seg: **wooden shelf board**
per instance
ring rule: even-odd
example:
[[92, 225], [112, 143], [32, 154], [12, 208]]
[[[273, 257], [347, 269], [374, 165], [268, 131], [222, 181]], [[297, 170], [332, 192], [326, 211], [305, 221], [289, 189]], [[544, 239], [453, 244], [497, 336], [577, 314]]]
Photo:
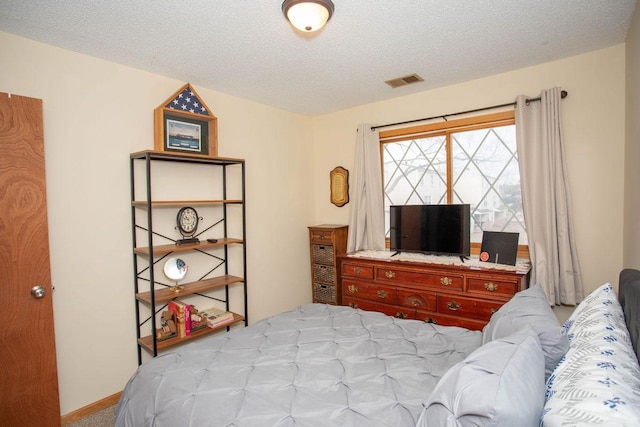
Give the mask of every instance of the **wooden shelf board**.
[[130, 154], [130, 159], [144, 159], [149, 158], [155, 160], [180, 161], [198, 163], [218, 164], [222, 165], [225, 164], [240, 164], [245, 162], [245, 160], [240, 158], [212, 157], [204, 155], [185, 153], [168, 152], [153, 150], [143, 150], [145, 151], [135, 152]]
[[[171, 207], [194, 206], [212, 206], [220, 204], [241, 204], [243, 200], [237, 199], [232, 199], [224, 200], [195, 200], [173, 201], [152, 201], [151, 204], [152, 207]], [[146, 201], [137, 200], [132, 202], [132, 206], [140, 208], [147, 208], [148, 205]]]
[[[243, 243], [243, 239], [227, 238], [219, 238], [217, 243], [210, 243], [204, 240], [197, 244], [180, 245], [170, 244], [154, 246], [153, 251], [154, 255], [162, 255], [174, 252], [184, 252], [199, 249], [207, 249], [221, 246], [231, 244]], [[134, 249], [134, 253], [140, 255], [149, 256], [150, 251], [148, 247], [139, 247]]]
[[[159, 304], [167, 302], [173, 299], [225, 286], [237, 283], [241, 283], [245, 280], [240, 277], [229, 275], [225, 275], [217, 277], [194, 282], [186, 283], [182, 285], [182, 290], [175, 292], [169, 288], [161, 289], [155, 291], [155, 303]], [[137, 294], [136, 295], [136, 299], [151, 305], [151, 296], [150, 292], [142, 292]]]
[[[234, 319], [226, 323], [219, 325], [214, 328], [206, 327], [194, 332], [190, 335], [183, 338], [176, 337], [161, 341], [157, 341], [157, 350], [160, 350], [184, 343], [191, 340], [211, 333], [217, 331], [219, 331], [229, 326], [239, 322], [244, 321], [244, 317], [234, 312]], [[139, 345], [153, 354], [153, 336], [146, 336], [138, 339]]]

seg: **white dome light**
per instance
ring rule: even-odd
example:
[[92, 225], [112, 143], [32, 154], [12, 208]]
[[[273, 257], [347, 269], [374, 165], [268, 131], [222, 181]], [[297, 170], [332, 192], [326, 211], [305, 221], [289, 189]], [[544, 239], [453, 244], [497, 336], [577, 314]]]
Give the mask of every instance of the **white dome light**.
[[285, 0], [282, 6], [282, 10], [285, 15], [292, 25], [301, 31], [306, 32], [313, 32], [322, 28], [331, 17], [334, 10], [334, 3], [330, 0]]

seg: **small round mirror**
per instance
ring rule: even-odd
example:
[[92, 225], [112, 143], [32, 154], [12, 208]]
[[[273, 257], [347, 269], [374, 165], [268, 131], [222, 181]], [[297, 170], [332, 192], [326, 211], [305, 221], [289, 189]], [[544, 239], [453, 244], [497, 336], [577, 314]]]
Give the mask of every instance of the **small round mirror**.
[[187, 272], [187, 265], [182, 259], [178, 258], [169, 258], [164, 265], [164, 274], [170, 279], [176, 281], [182, 280], [185, 276]]

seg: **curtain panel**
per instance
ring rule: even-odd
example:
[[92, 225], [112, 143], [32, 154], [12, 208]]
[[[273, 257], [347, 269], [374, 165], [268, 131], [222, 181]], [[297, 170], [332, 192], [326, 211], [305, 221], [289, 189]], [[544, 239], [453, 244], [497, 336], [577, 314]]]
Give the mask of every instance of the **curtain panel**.
[[551, 305], [561, 304], [574, 305], [582, 301], [583, 291], [581, 274], [577, 255], [569, 184], [566, 169], [561, 127], [560, 109], [561, 91], [559, 87], [541, 91], [541, 102], [527, 102], [527, 96], [518, 96], [515, 116], [517, 149], [521, 180], [523, 207], [532, 267], [530, 284], [540, 284], [545, 291]]
[[379, 134], [378, 130], [372, 130], [370, 124], [359, 124], [357, 134], [354, 173], [354, 181], [352, 187], [352, 201], [349, 224], [347, 251], [352, 252], [363, 250], [385, 250], [384, 227], [384, 213]]

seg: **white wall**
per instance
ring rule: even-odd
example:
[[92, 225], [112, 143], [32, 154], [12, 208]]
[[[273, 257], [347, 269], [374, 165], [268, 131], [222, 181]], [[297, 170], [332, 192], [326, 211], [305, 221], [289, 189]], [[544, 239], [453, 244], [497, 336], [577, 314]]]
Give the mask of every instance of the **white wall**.
[[640, 181], [640, 123], [640, 7], [636, 6], [626, 43], [626, 125], [625, 176], [625, 209], [624, 234], [625, 238], [624, 255], [624, 267], [640, 269], [640, 193], [637, 188]]
[[[136, 367], [136, 357], [131, 240], [129, 153], [153, 148], [153, 110], [185, 83], [35, 42], [0, 32], [0, 91], [43, 99], [44, 127], [52, 276], [58, 368], [62, 415], [120, 391]], [[308, 234], [313, 203], [311, 191], [311, 122], [309, 118], [202, 88], [194, 84], [195, 89], [219, 119], [219, 156], [246, 158], [249, 313], [251, 322], [310, 301]]]
[[607, 281], [616, 282], [622, 263], [623, 178], [625, 109], [625, 46], [619, 45], [611, 48], [472, 81], [362, 106], [313, 118], [314, 153], [314, 185], [316, 198], [315, 220], [347, 224], [352, 203], [340, 209], [322, 202], [329, 197], [328, 172], [337, 165], [353, 170], [357, 123], [385, 124], [467, 110], [510, 102], [520, 94], [538, 96], [542, 89], [559, 86], [568, 91], [570, 95], [562, 101], [562, 115], [569, 179], [572, 190], [578, 250], [586, 293]]

